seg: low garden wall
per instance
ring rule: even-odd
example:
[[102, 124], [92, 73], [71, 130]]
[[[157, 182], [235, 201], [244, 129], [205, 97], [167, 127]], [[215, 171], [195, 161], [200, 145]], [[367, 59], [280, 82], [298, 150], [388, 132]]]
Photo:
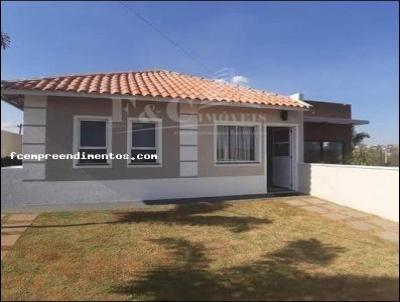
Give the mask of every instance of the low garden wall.
[[301, 163], [299, 166], [299, 190], [304, 193], [308, 194], [362, 211], [377, 215], [390, 220], [399, 222], [399, 167], [383, 167], [325, 164], [315, 164]]

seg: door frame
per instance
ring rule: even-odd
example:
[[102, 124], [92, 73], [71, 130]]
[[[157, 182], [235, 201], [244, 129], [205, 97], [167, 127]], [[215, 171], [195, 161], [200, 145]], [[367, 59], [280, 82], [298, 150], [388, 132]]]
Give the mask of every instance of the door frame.
[[264, 155], [264, 169], [265, 179], [266, 193], [270, 193], [268, 190], [268, 171], [267, 167], [268, 161], [268, 153], [267, 155], [268, 150], [267, 146], [268, 138], [267, 140], [268, 130], [267, 132], [268, 127], [281, 127], [290, 128], [292, 131], [292, 135], [290, 135], [290, 148], [292, 152], [291, 157], [291, 179], [292, 187], [290, 192], [298, 190], [298, 173], [299, 145], [299, 137], [298, 124], [290, 123], [265, 123], [264, 126], [265, 137], [264, 144], [265, 144], [264, 149], [265, 150]]

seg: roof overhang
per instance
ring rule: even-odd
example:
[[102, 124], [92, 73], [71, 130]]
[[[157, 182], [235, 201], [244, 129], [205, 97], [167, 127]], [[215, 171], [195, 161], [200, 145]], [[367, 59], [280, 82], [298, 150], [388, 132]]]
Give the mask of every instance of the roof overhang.
[[88, 93], [67, 92], [61, 91], [45, 91], [33, 90], [11, 89], [1, 88], [1, 99], [23, 111], [24, 106], [23, 104], [25, 95], [40, 95], [49, 96], [90, 98], [95, 99], [120, 99], [140, 101], [174, 102], [183, 103], [191, 102], [202, 105], [217, 106], [230, 106], [250, 108], [269, 109], [295, 111], [308, 111], [312, 106], [300, 100], [301, 105], [306, 107], [282, 106], [278, 105], [258, 104], [253, 104], [236, 102], [220, 101], [207, 101], [196, 99], [181, 99], [177, 98], [145, 96], [136, 96], [128, 95], [110, 94]]
[[7, 94], [3, 94], [3, 89], [1, 92], [1, 100], [21, 110], [23, 110], [23, 100], [24, 96], [20, 94], [13, 94], [9, 95]]
[[334, 124], [353, 125], [364, 125], [369, 124], [369, 121], [367, 120], [350, 119], [344, 118], [333, 118], [329, 117], [313, 116], [304, 116], [304, 122], [311, 123], [323, 123]]

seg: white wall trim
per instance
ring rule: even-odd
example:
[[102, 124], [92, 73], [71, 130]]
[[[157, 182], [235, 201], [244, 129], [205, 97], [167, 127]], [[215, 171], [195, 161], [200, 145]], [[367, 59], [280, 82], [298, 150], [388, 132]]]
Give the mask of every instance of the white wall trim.
[[[213, 130], [213, 154], [214, 166], [240, 166], [251, 165], [253, 166], [262, 164], [262, 138], [261, 140], [262, 132], [262, 123], [253, 122], [249, 121], [224, 121], [218, 120], [214, 121]], [[247, 162], [239, 161], [230, 161], [218, 162], [217, 157], [217, 136], [218, 132], [217, 130], [218, 126], [244, 126], [255, 127], [255, 161], [245, 161]]]
[[198, 176], [198, 163], [197, 161], [189, 162], [182, 162], [181, 160], [180, 165], [180, 175], [181, 177], [192, 176]]
[[41, 154], [45, 154], [46, 152], [46, 145], [44, 144], [23, 144], [22, 147], [22, 153], [25, 154], [34, 154], [36, 155]]
[[181, 103], [179, 106], [179, 165], [180, 177], [198, 177], [198, 108], [197, 104], [189, 103], [185, 104]]
[[[74, 155], [79, 151], [80, 147], [80, 121], [106, 121], [106, 144], [105, 148], [107, 149], [107, 153], [112, 153], [112, 117], [108, 116], [81, 115], [73, 115], [73, 149], [72, 151]], [[73, 159], [73, 168], [112, 168], [112, 161], [109, 157], [107, 160], [107, 164], [103, 165], [99, 164], [93, 165], [95, 164], [80, 164], [78, 159]], [[97, 147], [93, 149], [100, 149], [100, 147]], [[89, 147], [83, 147], [89, 149]]]
[[181, 113], [179, 120], [179, 129], [186, 130], [197, 130], [198, 128], [198, 116], [196, 115], [182, 115]]
[[[47, 116], [47, 96], [43, 95], [34, 95], [28, 94], [24, 96], [24, 102], [29, 108], [24, 109], [23, 120], [22, 153], [25, 154], [46, 154], [46, 136], [47, 128], [46, 130]], [[23, 160], [23, 174], [24, 180], [44, 180], [46, 177], [46, 161]]]
[[198, 114], [198, 106], [195, 104], [190, 103], [186, 104], [182, 103], [181, 105], [180, 103], [180, 114]]
[[[46, 142], [46, 127], [44, 126], [23, 125], [24, 132], [23, 133], [22, 140], [23, 144], [45, 144]], [[25, 115], [24, 118], [25, 120]]]
[[[163, 164], [162, 157], [162, 140], [163, 132], [162, 123], [162, 119], [158, 118], [151, 118], [147, 117], [135, 118], [127, 118], [127, 154], [131, 155], [131, 149], [141, 149], [139, 148], [132, 148], [132, 122], [141, 122], [145, 123], [148, 122], [155, 123], [155, 135], [156, 147], [155, 147], [157, 154], [157, 164], [143, 164], [139, 165], [131, 164], [131, 160], [130, 157], [127, 161], [127, 168], [158, 168], [162, 167], [162, 162]], [[142, 148], [145, 149], [147, 148]]]
[[38, 125], [45, 126], [46, 122], [47, 108], [43, 107], [44, 108], [38, 107], [34, 107], [36, 108], [25, 108], [24, 113], [25, 114], [24, 125]]
[[47, 108], [47, 95], [45, 94], [36, 94], [35, 90], [34, 92], [33, 90], [32, 93], [26, 92], [26, 93], [24, 97], [24, 107], [44, 108]]
[[264, 124], [265, 138], [265, 166], [264, 164], [265, 171], [266, 189], [268, 194], [268, 187], [267, 158], [268, 158], [266, 142], [268, 141], [267, 136], [267, 127], [283, 127], [292, 128], [293, 134], [291, 137], [291, 145], [290, 147], [292, 151], [292, 182], [292, 190], [298, 191], [299, 187], [298, 170], [299, 157], [300, 149], [299, 151], [300, 146], [299, 141], [299, 130], [298, 124], [292, 123], [273, 123], [269, 122]]
[[180, 161], [197, 161], [198, 159], [198, 147], [196, 146], [180, 146]]
[[198, 144], [198, 132], [197, 130], [193, 130], [181, 129], [183, 131], [180, 131], [180, 145], [183, 146], [181, 145], [189, 146], [189, 145], [193, 146], [197, 146]]

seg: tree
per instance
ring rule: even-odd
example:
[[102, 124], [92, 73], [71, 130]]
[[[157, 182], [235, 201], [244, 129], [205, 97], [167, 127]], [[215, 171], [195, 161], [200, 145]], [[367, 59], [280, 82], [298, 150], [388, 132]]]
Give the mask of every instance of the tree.
[[360, 144], [354, 148], [351, 158], [350, 157], [346, 163], [356, 165], [381, 166], [399, 166], [399, 148], [398, 144], [380, 145], [376, 145], [368, 146], [364, 144]]
[[357, 133], [353, 126], [352, 131], [352, 151], [351, 155], [347, 158], [346, 157], [345, 162], [348, 164], [359, 165], [371, 165], [371, 161], [366, 151], [367, 151], [368, 148], [362, 144], [363, 140], [367, 138], [371, 138], [369, 134], [365, 132], [361, 132]]
[[3, 50], [4, 50], [9, 47], [11, 40], [8, 34], [2, 31], [1, 32], [1, 48], [3, 48]]
[[358, 146], [362, 143], [364, 139], [369, 138], [370, 138], [370, 135], [368, 133], [364, 132], [358, 132], [360, 133], [353, 132], [352, 142], [353, 146], [354, 147]]

